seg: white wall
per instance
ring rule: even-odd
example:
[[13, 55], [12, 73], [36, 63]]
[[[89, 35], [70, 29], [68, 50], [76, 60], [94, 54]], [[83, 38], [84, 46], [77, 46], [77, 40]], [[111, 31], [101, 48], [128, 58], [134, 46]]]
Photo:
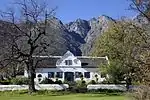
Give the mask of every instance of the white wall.
[[[95, 68], [38, 68], [36, 71], [36, 75], [37, 77], [39, 73], [40, 74], [42, 75], [42, 79], [49, 77], [48, 76], [48, 72], [83, 72], [82, 73], [84, 76], [84, 72], [90, 72], [90, 78], [84, 78], [85, 81], [96, 80], [95, 76], [97, 73], [98, 77], [99, 81], [98, 79], [99, 82], [104, 80], [104, 78], [101, 78], [101, 76], [99, 72], [99, 69]], [[64, 73], [63, 74], [63, 78], [57, 78], [60, 80], [64, 81]], [[75, 81], [80, 80], [80, 78], [75, 78], [75, 75], [74, 77]], [[38, 78], [34, 79], [37, 81], [35, 82], [38, 82]], [[53, 79], [52, 77], [52, 80], [55, 80], [55, 78]]]
[[[126, 91], [127, 90], [125, 85], [121, 85], [109, 84], [98, 84], [94, 85], [88, 85], [87, 88], [88, 90], [92, 90], [105, 89], [117, 90]], [[35, 87], [37, 90], [61, 90], [69, 88], [69, 85], [67, 84], [57, 85], [59, 84], [36, 84]], [[0, 91], [4, 91], [9, 90], [13, 91], [14, 90], [27, 90], [28, 89], [28, 85], [0, 85]]]
[[[60, 84], [62, 85], [56, 84], [36, 84], [35, 87], [37, 90], [63, 90], [69, 88], [69, 85], [67, 84]], [[4, 91], [9, 90], [13, 91], [14, 90], [27, 90], [28, 89], [28, 85], [0, 85], [0, 91]]]
[[[81, 61], [75, 57], [70, 51], [66, 51], [68, 52], [63, 55], [65, 56], [63, 56], [59, 59], [58, 60], [56, 63], [56, 67], [58, 68], [37, 68], [36, 71], [36, 77], [35, 81], [38, 82], [38, 80], [37, 76], [40, 74], [42, 75], [41, 82], [44, 78], [48, 78], [48, 72], [70, 72], [74, 72], [74, 80], [76, 81], [81, 79], [79, 78], [75, 78], [75, 72], [82, 72], [83, 76], [84, 74], [84, 72], [90, 72], [90, 78], [84, 78], [85, 81], [96, 80], [95, 76], [97, 73], [99, 81], [100, 82], [102, 81], [106, 78], [101, 78], [101, 76], [98, 68], [82, 68], [81, 65]], [[66, 65], [65, 61], [67, 60], [72, 60], [72, 65]], [[63, 78], [58, 78], [59, 80], [64, 81], [64, 73], [63, 74]], [[27, 77], [28, 75], [26, 71], [25, 72], [25, 76]], [[52, 80], [54, 80], [57, 78], [52, 78]]]

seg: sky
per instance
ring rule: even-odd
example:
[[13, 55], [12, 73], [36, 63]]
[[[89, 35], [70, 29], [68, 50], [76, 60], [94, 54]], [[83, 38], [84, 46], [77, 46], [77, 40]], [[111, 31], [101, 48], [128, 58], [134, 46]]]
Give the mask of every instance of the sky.
[[[79, 18], [83, 19], [88, 20], [91, 18], [96, 17], [103, 15], [106, 15], [111, 17], [115, 19], [118, 19], [124, 16], [131, 18], [135, 16], [136, 16], [136, 12], [129, 10], [129, 4], [130, 4], [129, 0], [47, 0], [48, 2], [49, 8], [53, 8], [58, 7], [56, 11], [56, 17], [60, 19], [62, 22], [66, 23], [72, 21], [73, 21]], [[14, 0], [1, 0], [0, 5], [0, 9], [4, 9], [8, 7], [10, 5], [7, 5], [13, 1]]]

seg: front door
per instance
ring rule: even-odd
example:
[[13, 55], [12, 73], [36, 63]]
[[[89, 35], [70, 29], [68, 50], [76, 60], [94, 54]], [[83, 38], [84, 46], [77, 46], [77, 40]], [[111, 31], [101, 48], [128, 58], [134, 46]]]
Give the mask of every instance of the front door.
[[65, 72], [65, 81], [74, 81], [74, 72]]

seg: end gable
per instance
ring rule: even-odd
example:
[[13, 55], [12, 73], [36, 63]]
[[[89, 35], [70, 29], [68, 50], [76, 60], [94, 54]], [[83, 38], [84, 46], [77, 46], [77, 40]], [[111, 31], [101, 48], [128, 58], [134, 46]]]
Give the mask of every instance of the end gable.
[[72, 64], [68, 66], [71, 67], [81, 67], [81, 62], [78, 58], [77, 60], [77, 57], [74, 56], [73, 53], [72, 53], [69, 51], [68, 51], [63, 55], [65, 56], [62, 56], [58, 61], [57, 59], [56, 66], [59, 67], [66, 67], [69, 65], [66, 65], [66, 61], [69, 60], [73, 63]]

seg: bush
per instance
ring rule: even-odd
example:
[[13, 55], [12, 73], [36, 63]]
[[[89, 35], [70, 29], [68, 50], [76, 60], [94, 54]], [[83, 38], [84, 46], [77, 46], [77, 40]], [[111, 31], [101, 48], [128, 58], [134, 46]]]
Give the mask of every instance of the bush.
[[76, 82], [72, 81], [74, 82], [68, 81], [65, 80], [63, 83], [64, 84], [69, 84], [67, 85], [72, 86], [76, 85]]
[[[107, 80], [105, 80], [100, 83], [104, 84], [111, 84], [111, 82]], [[112, 84], [113, 84], [113, 83], [112, 82]]]
[[76, 82], [76, 86], [79, 88], [86, 87], [87, 86], [85, 81], [84, 80], [82, 81], [78, 81]]
[[123, 93], [124, 91], [112, 89], [95, 89], [97, 90], [94, 89], [92, 90], [88, 90], [88, 92], [93, 93]]
[[8, 80], [2, 80], [4, 81], [0, 81], [0, 85], [8, 85], [12, 83]]
[[11, 79], [11, 84], [16, 85], [28, 85], [29, 79], [24, 77], [25, 78], [19, 77], [17, 78], [15, 78]]
[[55, 82], [55, 84], [62, 84], [62, 81], [57, 79]]
[[88, 84], [96, 84], [95, 80], [91, 80]]
[[55, 82], [53, 80], [46, 78], [43, 80], [42, 81], [40, 84], [55, 84]]
[[139, 87], [135, 87], [132, 91], [131, 94], [132, 92], [131, 96], [133, 99], [134, 100], [150, 100], [150, 87], [148, 86], [137, 86]]
[[87, 86], [85, 81], [83, 80], [82, 82], [81, 80], [79, 81], [73, 83], [73, 81], [70, 86], [69, 84], [69, 91], [72, 92], [79, 93], [83, 93], [87, 92]]

